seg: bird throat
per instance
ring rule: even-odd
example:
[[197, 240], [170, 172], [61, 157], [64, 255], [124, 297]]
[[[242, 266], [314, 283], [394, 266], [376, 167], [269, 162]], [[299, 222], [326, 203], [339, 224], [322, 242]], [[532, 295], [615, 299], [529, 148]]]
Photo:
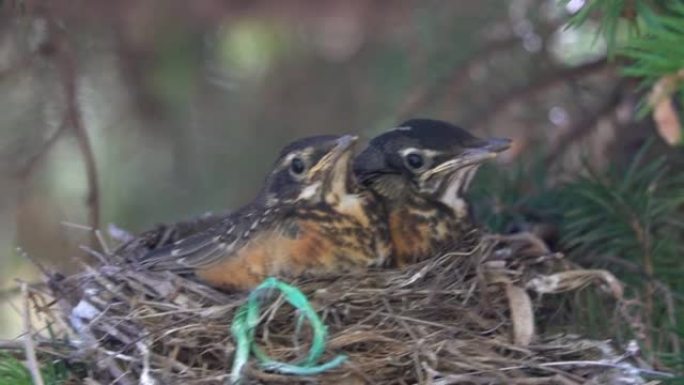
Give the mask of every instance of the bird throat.
[[480, 165], [472, 165], [455, 171], [455, 172], [446, 178], [441, 187], [438, 197], [439, 201], [452, 209], [458, 218], [467, 218], [469, 214], [469, 210], [465, 195], [476, 172]]

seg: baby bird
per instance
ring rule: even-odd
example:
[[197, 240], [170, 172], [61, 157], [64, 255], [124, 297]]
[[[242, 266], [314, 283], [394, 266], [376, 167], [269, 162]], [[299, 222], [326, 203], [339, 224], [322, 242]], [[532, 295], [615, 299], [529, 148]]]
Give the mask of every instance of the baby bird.
[[283, 149], [267, 179], [262, 190], [252, 202], [220, 219], [206, 229], [170, 244], [151, 251], [139, 260], [140, 264], [150, 269], [189, 272], [211, 286], [229, 290], [243, 290], [252, 288], [269, 276], [292, 278], [301, 276], [334, 274], [381, 264], [391, 253], [383, 206], [372, 192], [360, 187], [351, 171], [351, 163], [356, 136], [310, 136], [294, 142]]
[[472, 179], [480, 165], [508, 148], [510, 144], [509, 139], [479, 139], [463, 129], [443, 121], [424, 119], [413, 119], [400, 124], [397, 128], [373, 138], [366, 149], [357, 156], [354, 162], [354, 172], [362, 185], [376, 193], [386, 208], [388, 225], [393, 251], [392, 261], [399, 266], [418, 261], [455, 248], [463, 238], [473, 227], [467, 203], [464, 196]]

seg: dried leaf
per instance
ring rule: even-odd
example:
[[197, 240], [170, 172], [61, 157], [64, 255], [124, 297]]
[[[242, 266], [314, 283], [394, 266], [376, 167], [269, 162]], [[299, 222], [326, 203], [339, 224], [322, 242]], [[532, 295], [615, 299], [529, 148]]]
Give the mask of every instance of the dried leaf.
[[542, 294], [551, 293], [559, 293], [582, 288], [592, 283], [597, 281], [605, 285], [606, 289], [618, 300], [623, 298], [623, 286], [615, 276], [606, 270], [572, 270], [559, 273], [533, 278], [527, 282], [526, 287], [529, 291], [530, 289]]
[[534, 315], [531, 301], [529, 296], [523, 288], [509, 284], [505, 287], [511, 314], [511, 319], [513, 326], [513, 340], [516, 345], [521, 346], [528, 346], [535, 334], [534, 321]]
[[669, 145], [675, 145], [682, 142], [682, 129], [681, 122], [670, 98], [664, 98], [654, 106], [653, 117], [656, 124], [656, 127], [659, 134]]
[[653, 116], [658, 133], [668, 144], [673, 145], [682, 143], [682, 128], [679, 116], [672, 102], [671, 97], [677, 89], [680, 82], [684, 81], [684, 69], [683, 69], [674, 74], [662, 77], [654, 84], [649, 97], [649, 103], [653, 109]]

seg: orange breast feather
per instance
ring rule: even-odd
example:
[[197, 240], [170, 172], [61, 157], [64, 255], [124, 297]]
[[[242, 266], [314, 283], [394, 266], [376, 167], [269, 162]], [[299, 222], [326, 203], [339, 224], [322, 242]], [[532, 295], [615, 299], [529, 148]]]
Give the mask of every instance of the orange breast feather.
[[295, 238], [290, 238], [282, 234], [274, 232], [256, 237], [234, 254], [225, 256], [221, 261], [197, 270], [195, 274], [202, 280], [212, 286], [225, 289], [247, 290], [256, 286], [269, 276], [290, 277], [301, 275], [309, 271], [316, 271], [327, 270], [333, 263], [334, 258], [329, 242], [317, 232], [303, 224]]
[[394, 253], [394, 263], [400, 267], [419, 259], [431, 251], [431, 238], [429, 233], [431, 230], [426, 223], [418, 223], [414, 221], [411, 214], [405, 210], [397, 210], [389, 214], [389, 221], [390, 235]]

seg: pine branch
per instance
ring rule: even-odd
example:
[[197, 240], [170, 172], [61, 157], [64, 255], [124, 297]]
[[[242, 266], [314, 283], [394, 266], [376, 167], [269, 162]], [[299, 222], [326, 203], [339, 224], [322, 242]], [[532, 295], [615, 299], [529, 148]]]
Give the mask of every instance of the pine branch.
[[[511, 169], [494, 172], [485, 168], [473, 185], [473, 192], [477, 192], [476, 208], [492, 226], [499, 230], [510, 228], [511, 223], [518, 228], [540, 224], [558, 225], [561, 237], [560, 247], [570, 259], [589, 267], [610, 266], [628, 286], [640, 307], [639, 314], [644, 325], [644, 352], [665, 363], [669, 354], [679, 354], [684, 338], [684, 315], [680, 310], [684, 303], [684, 286], [680, 278], [684, 265], [681, 256], [684, 233], [684, 175], [668, 168], [668, 161], [664, 158], [646, 160], [647, 147], [643, 147], [626, 169], [613, 167], [605, 171], [598, 171], [587, 167], [584, 175], [575, 180], [550, 185], [548, 176], [551, 171], [545, 158], [526, 164], [522, 172]], [[608, 109], [611, 104], [607, 101], [604, 107]]]
[[[570, 17], [568, 24], [571, 27], [576, 28], [584, 24], [591, 18], [595, 16], [599, 16], [601, 20], [598, 33], [602, 34], [605, 38], [610, 56], [614, 53], [617, 47], [617, 38], [620, 25], [626, 22], [631, 31], [639, 34], [638, 21], [638, 16], [640, 12], [644, 12], [651, 6], [644, 0], [634, 0], [630, 1], [618, 0], [588, 0], [579, 11]], [[563, 0], [564, 5], [568, 4], [571, 0]]]

